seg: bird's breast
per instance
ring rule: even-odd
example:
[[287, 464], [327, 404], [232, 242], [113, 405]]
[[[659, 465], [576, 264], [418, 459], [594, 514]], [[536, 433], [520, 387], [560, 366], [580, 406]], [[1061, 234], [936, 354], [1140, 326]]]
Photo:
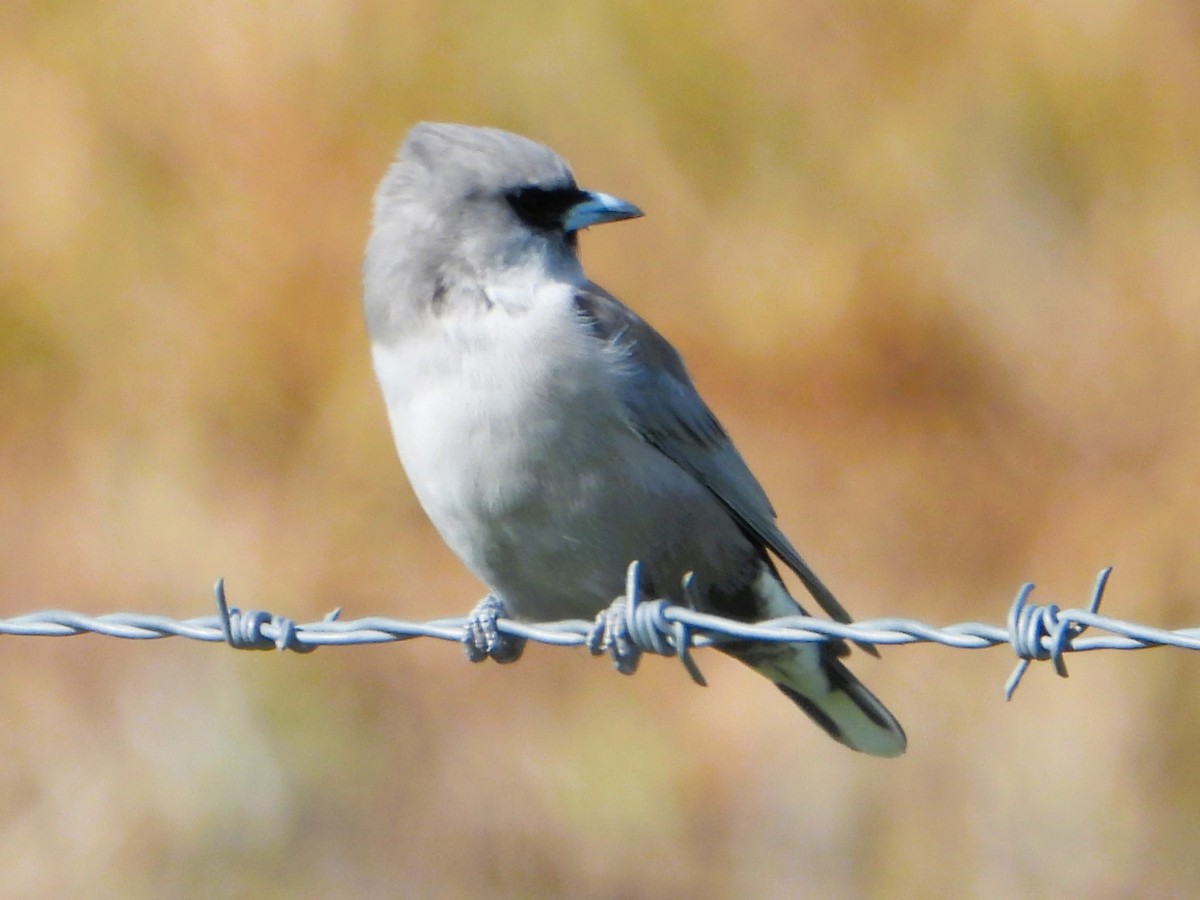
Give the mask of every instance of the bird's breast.
[[547, 303], [516, 311], [497, 306], [464, 315], [430, 319], [424, 329], [389, 346], [373, 346], [374, 366], [384, 393], [397, 450], [420, 503], [448, 544], [480, 578], [494, 586], [530, 560], [558, 555], [574, 541], [590, 541], [600, 494], [610, 489], [622, 443], [639, 440], [628, 425], [618, 393], [614, 360], [606, 346], [588, 333], [564, 297], [561, 303]]

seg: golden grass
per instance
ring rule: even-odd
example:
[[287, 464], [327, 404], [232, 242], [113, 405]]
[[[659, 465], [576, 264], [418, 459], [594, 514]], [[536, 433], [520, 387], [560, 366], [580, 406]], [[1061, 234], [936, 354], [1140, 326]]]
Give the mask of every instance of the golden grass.
[[[1200, 20], [1187, 3], [579, 3], [126, 3], [9, 3], [0, 14], [0, 602], [6, 615], [44, 606], [202, 615], [213, 576], [226, 574], [234, 602], [309, 618], [342, 604], [349, 613], [425, 617], [466, 611], [480, 592], [426, 524], [394, 459], [358, 313], [358, 269], [372, 191], [406, 127], [419, 117], [500, 125], [546, 140], [572, 160], [581, 182], [637, 201], [647, 219], [585, 236], [588, 269], [669, 334], [773, 496], [786, 529], [857, 615], [999, 620], [1020, 581], [1039, 580], [1039, 600], [1081, 604], [1099, 566], [1116, 565], [1108, 612], [1170, 627], [1200, 622]], [[912, 647], [857, 666], [908, 726], [912, 750], [897, 764], [846, 755], [750, 675], [703, 654], [713, 688], [694, 690], [674, 664], [652, 661], [623, 681], [577, 653], [536, 649], [516, 668], [466, 667], [455, 648], [428, 642], [289, 658], [186, 644], [7, 639], [0, 655], [0, 863], [6, 896], [974, 896], [1183, 895], [1196, 887], [1200, 662], [1181, 652], [1078, 658], [1067, 684], [1035, 669], [1011, 706], [999, 700], [1008, 657]]]

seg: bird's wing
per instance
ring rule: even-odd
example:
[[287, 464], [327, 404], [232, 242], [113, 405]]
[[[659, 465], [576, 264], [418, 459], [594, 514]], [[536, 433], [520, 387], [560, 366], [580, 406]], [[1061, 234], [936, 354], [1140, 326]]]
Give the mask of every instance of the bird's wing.
[[697, 392], [680, 357], [668, 341], [620, 301], [591, 282], [575, 292], [574, 307], [597, 338], [615, 347], [629, 360], [621, 397], [640, 436], [692, 475], [713, 492], [752, 536], [773, 552], [797, 574], [816, 601], [836, 622], [851, 622], [851, 616], [813, 572], [778, 527], [770, 501], [722, 427]]

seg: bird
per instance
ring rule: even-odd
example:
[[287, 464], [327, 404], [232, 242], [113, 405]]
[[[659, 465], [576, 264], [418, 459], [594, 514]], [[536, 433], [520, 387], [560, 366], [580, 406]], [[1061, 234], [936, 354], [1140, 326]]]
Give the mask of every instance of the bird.
[[[624, 591], [627, 565], [638, 560], [638, 586], [645, 594], [748, 623], [804, 613], [780, 578], [777, 560], [797, 574], [808, 593], [835, 621], [850, 622], [848, 613], [781, 532], [768, 496], [695, 386], [680, 355], [662, 334], [585, 274], [578, 253], [579, 233], [588, 227], [639, 217], [642, 210], [616, 196], [579, 187], [565, 159], [539, 142], [498, 128], [421, 121], [411, 127], [375, 192], [363, 267], [363, 304], [373, 363], [398, 455], [418, 501], [445, 543], [488, 589], [493, 611], [531, 622], [596, 616]], [[892, 758], [906, 751], [906, 735], [895, 717], [844, 665], [845, 642], [789, 643], [734, 641], [718, 647], [766, 677], [836, 741], [865, 754]]]

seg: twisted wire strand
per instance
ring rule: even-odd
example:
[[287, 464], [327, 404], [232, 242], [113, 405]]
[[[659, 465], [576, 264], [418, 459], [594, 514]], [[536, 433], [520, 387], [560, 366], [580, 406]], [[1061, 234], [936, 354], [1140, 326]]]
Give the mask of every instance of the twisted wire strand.
[[[958, 649], [981, 649], [1002, 645], [1011, 646], [1019, 661], [1004, 688], [1010, 699], [1032, 661], [1050, 661], [1059, 675], [1066, 678], [1065, 653], [1101, 650], [1136, 650], [1167, 646], [1200, 651], [1200, 628], [1167, 630], [1099, 614], [1098, 610], [1112, 568], [1100, 572], [1087, 607], [1078, 609], [1030, 603], [1033, 584], [1023, 585], [1011, 606], [1006, 627], [971, 621], [939, 627], [908, 618], [886, 617], [845, 624], [804, 616], [785, 617], [751, 625], [664, 602], [637, 597], [636, 563], [631, 566], [625, 594], [593, 622], [579, 619], [533, 624], [500, 617], [494, 622], [497, 631], [512, 638], [559, 646], [586, 646], [595, 654], [608, 652], [620, 672], [632, 673], [642, 652], [679, 657], [694, 681], [704, 682], [690, 650], [735, 639], [774, 642], [817, 642], [841, 640], [876, 646], [934, 643]], [[0, 619], [0, 636], [68, 636], [88, 633], [133, 640], [150, 640], [174, 637], [225, 643], [237, 649], [273, 649], [310, 652], [320, 646], [387, 643], [423, 637], [466, 643], [470, 635], [470, 616], [416, 622], [376, 616], [342, 621], [336, 609], [320, 621], [304, 624], [264, 611], [242, 611], [227, 604], [223, 579], [215, 584], [217, 614], [181, 620], [159, 615], [125, 612], [93, 615], [53, 608]], [[1106, 633], [1083, 636], [1088, 629]]]

